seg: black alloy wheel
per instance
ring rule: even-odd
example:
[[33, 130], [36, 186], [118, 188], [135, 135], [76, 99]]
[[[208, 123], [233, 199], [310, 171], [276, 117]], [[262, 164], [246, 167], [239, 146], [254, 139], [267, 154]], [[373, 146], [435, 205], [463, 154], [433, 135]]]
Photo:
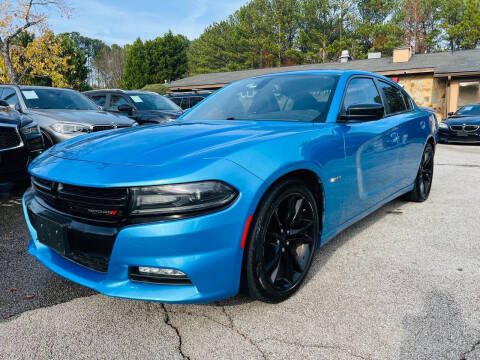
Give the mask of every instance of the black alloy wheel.
[[310, 267], [317, 245], [319, 234], [319, 215], [316, 200], [311, 191], [301, 182], [297, 180], [287, 180], [276, 185], [262, 200], [251, 228], [249, 239], [246, 250], [246, 277], [249, 294], [252, 298], [268, 302], [280, 302], [291, 296], [301, 285]]
[[432, 145], [428, 143], [425, 148], [421, 161], [420, 165], [415, 182], [414, 189], [410, 193], [406, 194], [408, 200], [416, 202], [422, 202], [428, 199], [431, 190], [433, 178], [434, 164], [434, 150]]

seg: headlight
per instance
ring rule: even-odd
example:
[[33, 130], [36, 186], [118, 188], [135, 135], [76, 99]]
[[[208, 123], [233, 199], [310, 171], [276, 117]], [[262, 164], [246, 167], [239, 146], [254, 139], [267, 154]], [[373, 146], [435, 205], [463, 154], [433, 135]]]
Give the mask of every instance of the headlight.
[[28, 135], [39, 134], [40, 132], [38, 125], [34, 124], [34, 125], [27, 126], [20, 129], [21, 133], [25, 135]]
[[70, 123], [56, 123], [51, 126], [53, 130], [59, 133], [65, 134], [82, 133], [89, 133], [91, 130], [90, 126], [82, 124]]
[[444, 129], [449, 129], [448, 125], [446, 123], [440, 122], [439, 127], [439, 128]]
[[221, 208], [229, 204], [237, 197], [238, 193], [235, 189], [223, 182], [219, 181], [205, 181], [203, 182], [198, 182], [178, 184], [131, 188], [132, 200], [132, 207], [130, 213], [132, 215], [175, 215], [187, 213], [209, 211], [209, 210]]

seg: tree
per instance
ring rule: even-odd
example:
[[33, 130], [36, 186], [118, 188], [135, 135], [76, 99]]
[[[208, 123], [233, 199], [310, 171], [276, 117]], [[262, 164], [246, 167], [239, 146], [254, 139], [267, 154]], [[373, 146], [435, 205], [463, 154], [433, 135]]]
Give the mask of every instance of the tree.
[[80, 48], [77, 45], [68, 35], [64, 33], [57, 36], [61, 43], [62, 52], [61, 53], [61, 57], [68, 58], [67, 62], [69, 66], [69, 70], [63, 74], [66, 82], [67, 83], [76, 90], [83, 91], [90, 89], [87, 80], [89, 70], [86, 64], [87, 60], [85, 52]]
[[187, 59], [187, 49], [189, 45], [188, 39], [182, 35], [175, 35], [170, 31], [164, 35], [165, 36], [143, 42], [138, 38], [133, 44], [126, 47], [126, 55], [124, 69], [123, 86], [129, 89], [137, 89], [149, 84], [175, 80], [186, 74], [188, 68]]
[[93, 61], [93, 66], [96, 70], [97, 74], [97, 85], [102, 87], [119, 88], [123, 86], [123, 75], [125, 56], [125, 49], [115, 44], [111, 46], [104, 46], [95, 57]]
[[17, 0], [14, 2], [7, 0], [0, 0], [0, 55], [2, 59], [6, 73], [6, 77], [13, 83], [20, 83], [19, 75], [16, 70], [11, 55], [11, 48], [17, 36], [32, 28], [37, 28], [44, 29], [46, 20], [45, 11], [50, 8], [57, 8], [64, 14], [68, 14], [68, 10], [64, 5], [63, 0]]
[[[34, 39], [24, 47], [20, 46], [13, 47], [9, 54], [13, 68], [19, 83], [65, 87], [71, 87], [65, 75], [74, 71], [74, 66], [71, 62], [71, 57], [64, 52], [61, 39], [57, 37], [50, 31], [46, 31], [43, 36]], [[0, 79], [3, 82], [11, 81], [7, 72], [2, 72]], [[6, 66], [2, 63], [0, 67], [5, 70]]]
[[[443, 12], [446, 16], [444, 22], [444, 26], [446, 30], [446, 36], [449, 41], [451, 51], [455, 50], [456, 47], [462, 49], [475, 49], [480, 43], [480, 0], [466, 0], [459, 4], [457, 4], [457, 9], [452, 9], [452, 3], [444, 4], [445, 8]], [[447, 14], [447, 10], [452, 10], [453, 14]]]

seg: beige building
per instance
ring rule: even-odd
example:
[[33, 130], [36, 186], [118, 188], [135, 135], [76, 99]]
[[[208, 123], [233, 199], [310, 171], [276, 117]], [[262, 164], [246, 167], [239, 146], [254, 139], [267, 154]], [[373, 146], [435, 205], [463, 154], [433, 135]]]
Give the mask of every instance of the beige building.
[[369, 59], [330, 63], [312, 64], [275, 68], [269, 68], [229, 72], [203, 74], [182, 79], [173, 82], [168, 85], [172, 91], [190, 91], [194, 89], [206, 89], [215, 90], [231, 82], [253, 76], [278, 72], [306, 70], [349, 69], [372, 71], [389, 77], [404, 87], [411, 95], [419, 106], [424, 106], [434, 109], [439, 119], [446, 119], [448, 112], [455, 112], [460, 106], [470, 103], [480, 103], [480, 50], [472, 50], [426, 54], [412, 54], [410, 47], [404, 47], [395, 50], [393, 56], [380, 58], [374, 55]]

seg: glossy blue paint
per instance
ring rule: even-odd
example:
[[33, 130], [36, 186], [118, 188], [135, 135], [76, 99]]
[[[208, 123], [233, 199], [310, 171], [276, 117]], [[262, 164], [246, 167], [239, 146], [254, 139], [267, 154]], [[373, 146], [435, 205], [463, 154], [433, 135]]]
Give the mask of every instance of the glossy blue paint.
[[[224, 181], [239, 190], [240, 196], [229, 208], [208, 215], [187, 219], [131, 226], [122, 229], [116, 238], [107, 274], [101, 274], [66, 260], [39, 242], [25, 210], [28, 228], [33, 237], [28, 250], [47, 267], [67, 278], [111, 296], [167, 302], [197, 303], [211, 301], [235, 295], [239, 288], [243, 251], [240, 246], [243, 230], [249, 215], [253, 214], [266, 190], [281, 177], [298, 170], [309, 170], [317, 176], [323, 187], [324, 199], [323, 230], [319, 247], [351, 224], [392, 199], [411, 190], [425, 145], [429, 139], [435, 140], [436, 125], [430, 114], [414, 106], [412, 111], [375, 121], [358, 123], [341, 123], [337, 121], [345, 86], [352, 76], [370, 76], [393, 84], [390, 80], [373, 74], [354, 71], [331, 72], [340, 76], [325, 123], [266, 121], [187, 121], [182, 118], [172, 123], [93, 134], [59, 144], [36, 159], [30, 166], [30, 173], [41, 178], [74, 185], [98, 187], [157, 185], [216, 179]], [[128, 280], [128, 266], [165, 266], [183, 271], [194, 282], [189, 287], [140, 283]]]

